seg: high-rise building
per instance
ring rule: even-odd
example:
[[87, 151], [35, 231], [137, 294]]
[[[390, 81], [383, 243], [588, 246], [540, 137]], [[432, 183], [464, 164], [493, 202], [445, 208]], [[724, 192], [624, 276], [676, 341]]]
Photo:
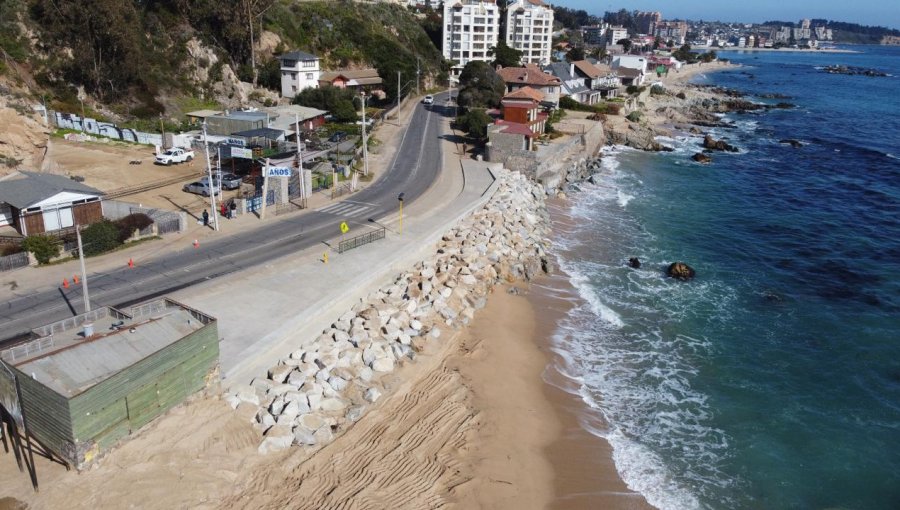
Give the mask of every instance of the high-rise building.
[[477, 60], [486, 61], [492, 61], [491, 49], [496, 46], [499, 39], [500, 17], [499, 9], [494, 0], [448, 0], [444, 2], [443, 15], [443, 31], [442, 52], [444, 57], [455, 62], [451, 70], [452, 74], [457, 75], [468, 62]]
[[675, 44], [680, 46], [685, 43], [688, 30], [688, 26], [686, 22], [682, 21], [661, 21], [655, 24], [655, 28], [654, 35], [659, 37], [666, 41], [672, 40]]
[[550, 64], [550, 56], [554, 14], [552, 8], [540, 0], [515, 0], [507, 5], [506, 28], [506, 41], [507, 45], [522, 52], [522, 64], [532, 63], [542, 65]]
[[656, 24], [662, 20], [662, 16], [660, 12], [656, 11], [651, 12], [638, 12], [635, 17], [636, 30], [641, 34], [654, 34]]
[[624, 27], [618, 26], [610, 26], [607, 30], [607, 41], [609, 45], [617, 44], [620, 40], [628, 37], [628, 31]]

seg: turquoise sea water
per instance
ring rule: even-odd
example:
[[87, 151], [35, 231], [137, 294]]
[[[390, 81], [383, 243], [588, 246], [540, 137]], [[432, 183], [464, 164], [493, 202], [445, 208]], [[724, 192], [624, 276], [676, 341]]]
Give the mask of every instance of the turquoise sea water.
[[[705, 77], [705, 81], [746, 91], [752, 100], [795, 103], [796, 109], [728, 116], [738, 127], [713, 131], [741, 148], [740, 154], [714, 154], [711, 166], [690, 162], [700, 138], [683, 137], [668, 141], [676, 152], [653, 154], [620, 149], [604, 159], [605, 179], [572, 196], [575, 227], [560, 228], [557, 252], [583, 300], [558, 327], [554, 345], [562, 358], [556, 368], [573, 379], [584, 401], [609, 424], [593, 430], [612, 442], [616, 464], [626, 483], [659, 508], [900, 509], [900, 48], [863, 46], [858, 54], [722, 54], [745, 66]], [[834, 64], [876, 68], [892, 74], [886, 78], [826, 74], [818, 68]], [[687, 284], [663, 277], [664, 266], [679, 259], [695, 267], [698, 277]], [[792, 137], [806, 144], [800, 150], [777, 142]], [[637, 270], [626, 267], [627, 258], [637, 256], [645, 265]], [[784, 93], [790, 99], [760, 99], [758, 95]]]

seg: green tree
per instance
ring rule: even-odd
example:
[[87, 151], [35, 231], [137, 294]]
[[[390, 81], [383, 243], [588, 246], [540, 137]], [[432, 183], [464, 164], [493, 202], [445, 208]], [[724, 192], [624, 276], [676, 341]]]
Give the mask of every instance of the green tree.
[[580, 61], [585, 59], [585, 53], [583, 47], [573, 47], [567, 52], [566, 56], [566, 60], [570, 62], [575, 62]]
[[503, 39], [500, 39], [497, 45], [490, 50], [490, 54], [495, 57], [491, 65], [505, 67], [517, 67], [521, 65], [522, 51], [509, 47]]
[[471, 109], [457, 119], [458, 126], [467, 133], [470, 137], [481, 140], [487, 137], [487, 126], [492, 123], [491, 117], [481, 108]]
[[57, 257], [60, 253], [60, 247], [58, 241], [53, 237], [41, 235], [32, 235], [25, 238], [22, 244], [22, 248], [26, 251], [32, 253], [40, 264], [47, 264], [52, 258]]
[[337, 87], [325, 86], [327, 87], [311, 88], [305, 89], [296, 95], [293, 100], [293, 103], [323, 110], [330, 112], [338, 122], [353, 122], [357, 120], [357, 110], [353, 102], [355, 94], [352, 90]]
[[629, 38], [624, 38], [617, 41], [617, 44], [622, 45], [623, 49], [626, 53], [630, 52], [632, 47], [632, 42]]
[[479, 61], [471, 61], [465, 66], [460, 75], [460, 90], [457, 100], [460, 107], [467, 108], [486, 108], [497, 107], [506, 91], [506, 85], [502, 79], [487, 62]]
[[91, 256], [101, 254], [114, 249], [121, 245], [119, 228], [112, 222], [108, 220], [103, 220], [89, 226], [82, 231], [82, 239], [85, 256]]

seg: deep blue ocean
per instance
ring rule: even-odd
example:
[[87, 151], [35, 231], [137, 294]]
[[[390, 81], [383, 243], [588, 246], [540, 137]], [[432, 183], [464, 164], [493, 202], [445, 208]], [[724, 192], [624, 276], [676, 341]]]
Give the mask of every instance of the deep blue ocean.
[[[721, 53], [744, 67], [700, 77], [702, 81], [747, 92], [751, 101], [794, 103], [796, 109], [727, 115], [738, 127], [712, 131], [742, 149], [738, 154], [713, 153], [713, 164], [703, 166], [688, 159], [700, 149], [698, 136], [663, 140], [678, 149], [672, 153], [645, 153], [619, 148], [605, 153], [603, 180], [571, 196], [572, 208], [563, 212], [576, 221], [558, 225], [557, 251], [582, 300], [559, 325], [553, 342], [561, 360], [556, 368], [571, 378], [584, 401], [606, 421], [602, 426], [587, 418], [583, 422], [612, 443], [616, 465], [628, 485], [662, 509], [900, 509], [900, 47], [855, 46], [856, 54]], [[885, 78], [826, 74], [820, 68], [834, 63], [878, 69], [893, 75]], [[696, 280], [681, 283], [664, 277], [665, 266], [679, 259], [697, 269]], [[644, 266], [637, 270], [626, 267], [628, 257], [639, 257]], [[802, 148], [777, 143], [786, 137], [801, 140]], [[784, 94], [788, 99], [761, 99], [759, 95]]]

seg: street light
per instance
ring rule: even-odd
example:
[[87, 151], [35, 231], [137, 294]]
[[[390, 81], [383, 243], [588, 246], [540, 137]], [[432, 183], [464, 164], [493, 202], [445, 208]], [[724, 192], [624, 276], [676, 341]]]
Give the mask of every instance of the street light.
[[[207, 130], [207, 124], [205, 119], [202, 125], [203, 130], [204, 146], [205, 153], [208, 173], [210, 193], [210, 204], [213, 218], [214, 228], [215, 232], [219, 230], [218, 217], [215, 200], [216, 188], [213, 178], [209, 152]], [[265, 202], [265, 197], [263, 199]]]
[[405, 193], [401, 192], [398, 196], [399, 206], [399, 230], [398, 228], [399, 235], [402, 235], [403, 213], [403, 205], [404, 197]]

